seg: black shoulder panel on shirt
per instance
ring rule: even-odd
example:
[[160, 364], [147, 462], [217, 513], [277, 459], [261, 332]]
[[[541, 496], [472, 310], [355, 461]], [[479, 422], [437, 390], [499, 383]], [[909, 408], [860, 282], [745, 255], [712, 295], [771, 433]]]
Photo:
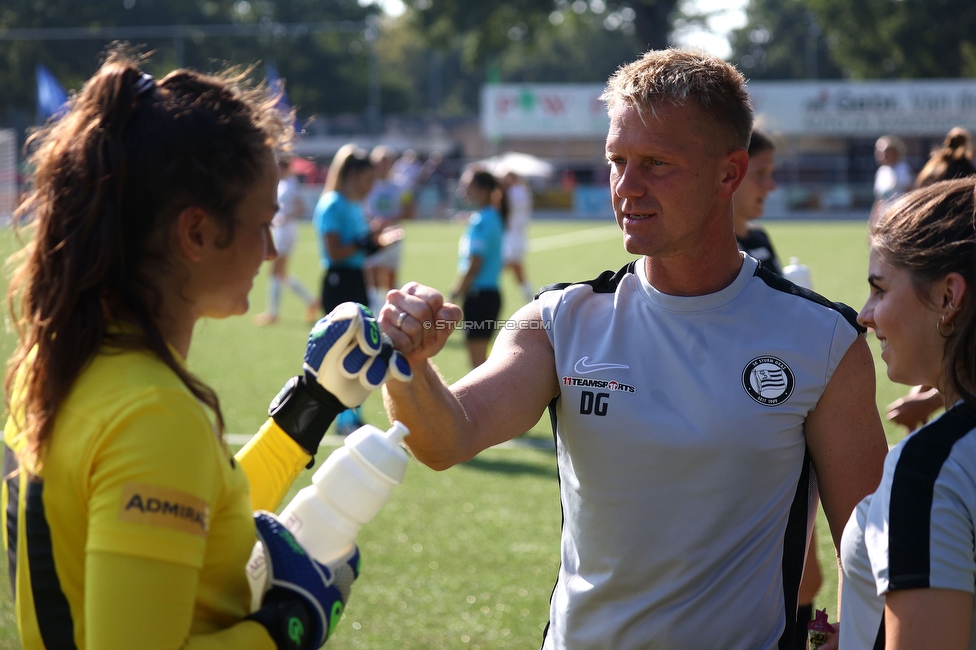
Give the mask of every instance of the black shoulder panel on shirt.
[[939, 418], [921, 429], [905, 443], [893, 474], [889, 504], [889, 586], [890, 590], [929, 588], [931, 515], [935, 483], [956, 442], [976, 427], [976, 410], [964, 403], [950, 409]]
[[776, 290], [799, 296], [816, 303], [839, 312], [859, 334], [866, 333], [866, 329], [857, 323], [857, 312], [846, 304], [838, 302], [831, 302], [819, 294], [795, 284], [781, 276], [780, 276], [759, 265], [754, 275], [759, 278], [770, 287]]
[[[808, 449], [804, 456], [802, 468], [789, 513], [784, 537], [782, 567], [783, 592], [785, 611], [790, 612], [796, 611], [798, 603], [798, 593], [805, 561], [806, 545], [810, 532], [808, 528], [809, 516], [808, 511], [811, 501], [812, 486], [810, 473], [813, 467]], [[796, 647], [795, 630], [798, 623], [795, 616], [787, 616], [785, 627], [778, 644], [778, 650], [791, 650]]]
[[541, 288], [536, 296], [537, 299], [541, 294], [549, 291], [562, 290], [570, 286], [584, 284], [591, 286], [595, 293], [614, 293], [621, 280], [628, 274], [635, 272], [635, 267], [637, 260], [633, 260], [615, 273], [608, 270], [603, 272], [596, 278], [588, 281], [565, 283], [558, 283], [547, 285]]

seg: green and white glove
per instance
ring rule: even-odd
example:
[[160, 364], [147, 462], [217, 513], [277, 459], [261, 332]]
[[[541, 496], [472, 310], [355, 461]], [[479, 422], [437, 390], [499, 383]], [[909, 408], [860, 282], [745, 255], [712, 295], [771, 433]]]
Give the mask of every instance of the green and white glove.
[[317, 322], [309, 336], [305, 358], [304, 369], [317, 379], [318, 383], [350, 408], [361, 405], [371, 392], [381, 386], [387, 379], [392, 378], [402, 381], [411, 381], [412, 373], [409, 364], [399, 352], [393, 349], [390, 339], [383, 333], [369, 309], [357, 303], [347, 302], [339, 305], [326, 317]]
[[312, 328], [307, 342], [302, 375], [291, 378], [271, 403], [269, 413], [275, 423], [313, 457], [326, 431], [337, 415], [344, 410], [361, 405], [370, 393], [391, 377], [401, 381], [412, 380], [412, 372], [406, 359], [396, 351], [367, 308], [356, 303], [348, 302], [338, 306]]
[[265, 511], [259, 511], [254, 514], [257, 535], [265, 550], [270, 589], [264, 596], [261, 607], [247, 618], [256, 621], [265, 627], [279, 650], [310, 650], [321, 647], [331, 634], [339, 620], [353, 584], [360, 572], [360, 555], [357, 547], [350, 556], [327, 566], [314, 560], [273, 514]]

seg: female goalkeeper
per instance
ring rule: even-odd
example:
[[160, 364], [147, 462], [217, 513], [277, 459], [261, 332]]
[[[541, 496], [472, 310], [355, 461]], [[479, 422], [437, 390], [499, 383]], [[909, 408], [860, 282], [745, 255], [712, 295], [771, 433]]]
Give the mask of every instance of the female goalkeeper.
[[[313, 329], [303, 375], [292, 379], [272, 404], [272, 418], [235, 460], [222, 441], [223, 421], [216, 393], [187, 370], [186, 362], [196, 321], [246, 313], [251, 284], [263, 261], [276, 257], [269, 229], [276, 207], [275, 148], [287, 145], [288, 120], [271, 107], [274, 99], [240, 86], [240, 79], [178, 70], [157, 81], [140, 70], [137, 60], [116, 49], [72, 101], [68, 113], [39, 132], [32, 141], [33, 190], [18, 214], [34, 228], [8, 295], [20, 343], [8, 365], [5, 387], [10, 416], [5, 429], [3, 521], [19, 630], [25, 648], [312, 648], [323, 644], [358, 571], [358, 555], [331, 568], [318, 565], [288, 544], [288, 535], [268, 514], [253, 516], [254, 509], [274, 509], [310, 457], [336, 412], [361, 403], [373, 385], [327, 371], [339, 346], [349, 343], [358, 358], [391, 359], [365, 314], [350, 304]], [[279, 563], [271, 569], [276, 584], [254, 614], [244, 569], [258, 532]]]

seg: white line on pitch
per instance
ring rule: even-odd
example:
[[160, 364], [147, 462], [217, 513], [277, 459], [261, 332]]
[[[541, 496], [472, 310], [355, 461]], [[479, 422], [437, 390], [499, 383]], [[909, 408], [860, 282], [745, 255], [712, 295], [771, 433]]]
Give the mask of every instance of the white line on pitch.
[[529, 252], [536, 252], [573, 246], [596, 241], [613, 239], [621, 236], [619, 228], [615, 225], [608, 225], [583, 230], [531, 239], [528, 243]]

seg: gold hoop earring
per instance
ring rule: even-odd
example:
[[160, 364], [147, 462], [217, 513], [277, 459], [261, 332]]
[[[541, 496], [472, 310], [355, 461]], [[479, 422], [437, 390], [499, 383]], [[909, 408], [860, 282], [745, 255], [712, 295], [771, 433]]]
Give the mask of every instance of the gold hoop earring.
[[[950, 338], [954, 334], [955, 326], [954, 322], [946, 323], [944, 314], [937, 323], [937, 329], [939, 334], [944, 338]], [[943, 332], [943, 326], [951, 326], [948, 332]]]

